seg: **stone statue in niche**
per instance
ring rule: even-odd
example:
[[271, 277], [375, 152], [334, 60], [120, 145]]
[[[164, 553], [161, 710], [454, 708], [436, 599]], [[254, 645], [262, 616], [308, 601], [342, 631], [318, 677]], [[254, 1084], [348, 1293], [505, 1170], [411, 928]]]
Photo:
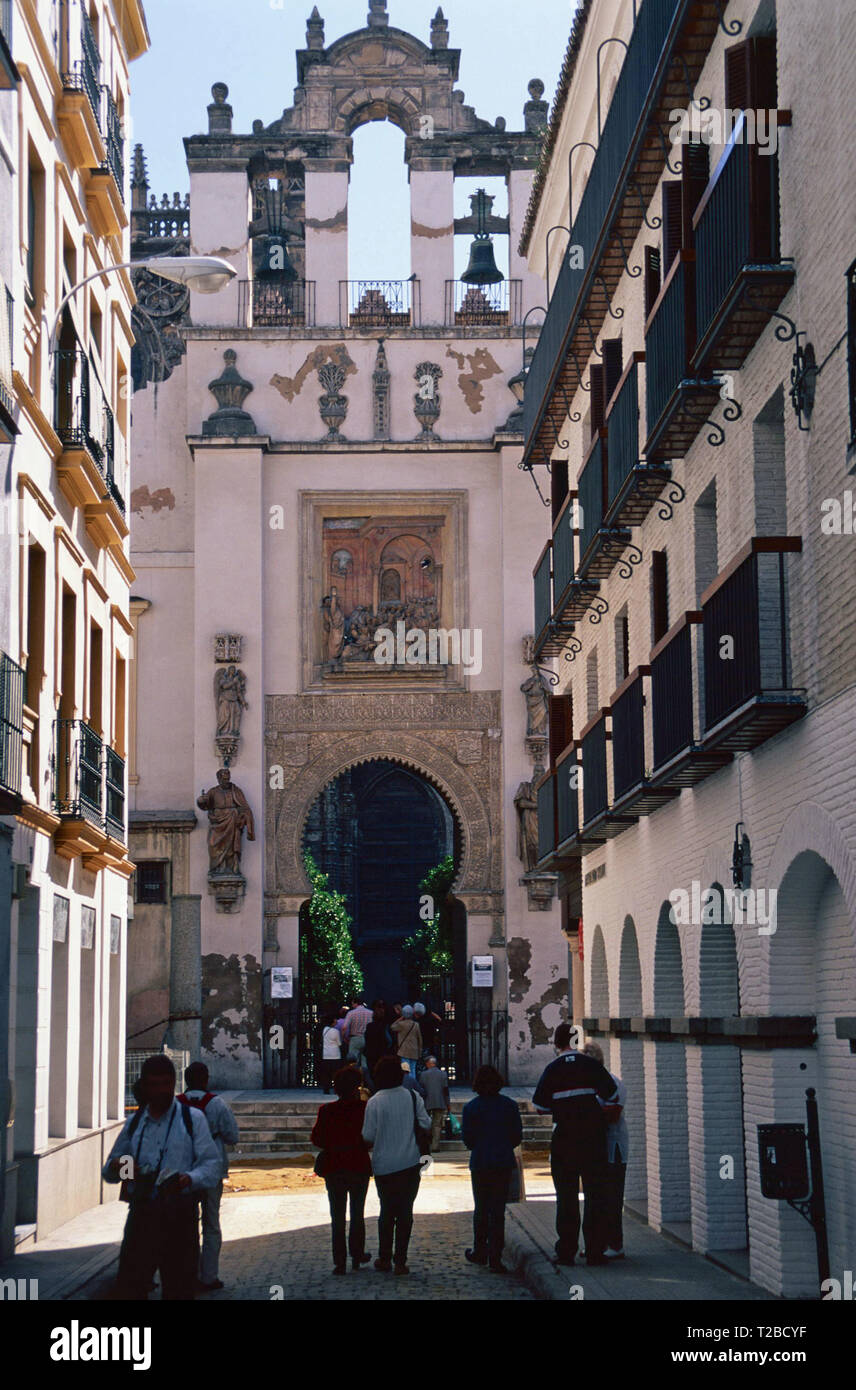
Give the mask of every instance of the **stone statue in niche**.
[[527, 716], [527, 737], [546, 736], [548, 727], [549, 697], [549, 686], [536, 664], [531, 664], [531, 676], [519, 687], [526, 698]]
[[518, 817], [518, 856], [523, 864], [526, 873], [532, 872], [538, 863], [538, 825], [537, 802], [531, 781], [520, 782], [514, 801]]
[[221, 768], [217, 773], [217, 786], [203, 792], [196, 802], [199, 808], [208, 812], [209, 825], [208, 840], [209, 864], [209, 877], [238, 877], [241, 871], [242, 837], [245, 829], [249, 841], [255, 840], [254, 819], [244, 793], [232, 782], [229, 768]]
[[329, 662], [338, 662], [342, 654], [345, 638], [345, 617], [339, 601], [337, 588], [333, 586], [329, 595], [322, 600], [322, 620], [324, 635], [325, 659]]
[[243, 711], [249, 708], [246, 699], [246, 675], [233, 664], [215, 673], [214, 684], [217, 718], [217, 737], [229, 736], [239, 738]]

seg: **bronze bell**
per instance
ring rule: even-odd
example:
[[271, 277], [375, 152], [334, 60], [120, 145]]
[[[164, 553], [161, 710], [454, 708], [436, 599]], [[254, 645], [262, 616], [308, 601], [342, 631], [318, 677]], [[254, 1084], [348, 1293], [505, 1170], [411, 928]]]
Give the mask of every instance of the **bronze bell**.
[[286, 242], [283, 236], [275, 234], [266, 236], [264, 251], [260, 265], [254, 276], [256, 281], [281, 283], [295, 281], [299, 275], [289, 257]]
[[471, 245], [469, 264], [461, 276], [461, 281], [467, 284], [484, 285], [501, 283], [505, 278], [495, 263], [493, 243], [491, 237], [477, 237]]

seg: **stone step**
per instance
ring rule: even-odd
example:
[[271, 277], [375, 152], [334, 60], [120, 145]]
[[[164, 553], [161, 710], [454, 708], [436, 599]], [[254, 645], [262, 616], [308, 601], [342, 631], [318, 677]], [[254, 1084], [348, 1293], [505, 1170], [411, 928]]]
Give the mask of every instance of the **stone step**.
[[[297, 1128], [272, 1125], [254, 1125], [240, 1130], [239, 1147], [243, 1147], [247, 1144], [260, 1142], [285, 1144], [292, 1146], [299, 1144], [311, 1147], [311, 1125]], [[550, 1140], [550, 1130], [545, 1128], [523, 1126], [523, 1137], [525, 1141], [548, 1145]], [[447, 1142], [462, 1142], [459, 1140]]]
[[[261, 1141], [243, 1143], [240, 1148], [230, 1151], [230, 1163], [233, 1167], [241, 1165], [242, 1161], [247, 1162], [266, 1159], [287, 1161], [299, 1158], [314, 1160], [317, 1151], [310, 1145], [279, 1142], [268, 1142]], [[467, 1159], [467, 1151], [461, 1141], [441, 1141], [438, 1152], [440, 1156], [457, 1156], [463, 1159]], [[524, 1139], [522, 1147], [526, 1153], [545, 1153], [549, 1146], [542, 1141]]]
[[[309, 1096], [305, 1099], [262, 1099], [250, 1101], [234, 1100], [229, 1102], [232, 1110], [236, 1117], [263, 1115], [295, 1116], [310, 1115], [314, 1118], [322, 1101], [320, 1096]], [[473, 1096], [468, 1091], [459, 1095], [453, 1091], [450, 1098], [452, 1113], [459, 1114]], [[518, 1100], [517, 1104], [523, 1115], [537, 1117], [530, 1100]], [[545, 1119], [549, 1121], [549, 1117], [538, 1117]]]

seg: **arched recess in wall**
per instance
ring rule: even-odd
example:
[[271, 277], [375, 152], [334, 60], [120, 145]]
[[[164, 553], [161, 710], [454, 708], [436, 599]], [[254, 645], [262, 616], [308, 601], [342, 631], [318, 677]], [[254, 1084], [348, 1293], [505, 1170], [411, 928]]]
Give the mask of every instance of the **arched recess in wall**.
[[[629, 1137], [625, 1194], [628, 1199], [645, 1200], [647, 1192], [646, 1117], [644, 1045], [641, 1037], [621, 1037], [611, 1045], [611, 1070], [620, 1076], [627, 1089], [625, 1116]], [[642, 979], [637, 934], [633, 918], [629, 915], [625, 918], [621, 940], [619, 967], [618, 1012], [621, 1018], [641, 1017], [643, 1010]]]
[[592, 940], [591, 959], [590, 1010], [593, 1017], [607, 1017], [609, 1013], [609, 990], [607, 961], [603, 934], [599, 924], [595, 929]]
[[[703, 1171], [694, 1175], [694, 1189], [699, 1196], [693, 1224], [697, 1248], [741, 1251], [748, 1247], [744, 1106], [741, 1049], [733, 1044], [698, 1047], [693, 1058], [694, 1074], [690, 1090], [689, 1122], [692, 1152], [699, 1156]], [[702, 898], [702, 921], [699, 948], [699, 1003], [701, 1016], [728, 1019], [740, 1014], [739, 972], [736, 939], [728, 902], [721, 883], [714, 882]]]
[[[649, 1214], [657, 1225], [681, 1226], [683, 1236], [689, 1236], [691, 1215], [688, 1124], [687, 1115], [687, 1072], [685, 1046], [678, 1037], [667, 1040], [654, 1040], [652, 1064], [647, 1076], [650, 1141], [657, 1146], [654, 1163], [649, 1147], [649, 1172], [657, 1186], [653, 1193], [649, 1182]], [[680, 939], [671, 903], [665, 900], [660, 909], [655, 937], [653, 994], [654, 1012], [657, 1017], [678, 1018], [685, 1014], [683, 958]]]

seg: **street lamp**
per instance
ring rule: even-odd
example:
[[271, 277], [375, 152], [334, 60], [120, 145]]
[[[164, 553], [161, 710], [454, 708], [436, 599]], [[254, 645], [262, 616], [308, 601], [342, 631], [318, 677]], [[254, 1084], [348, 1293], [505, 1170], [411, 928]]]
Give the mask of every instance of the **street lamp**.
[[125, 263], [108, 265], [79, 281], [62, 299], [57, 311], [50, 337], [51, 351], [55, 351], [55, 340], [61, 317], [68, 302], [83, 286], [104, 275], [124, 270], [147, 270], [169, 281], [186, 286], [189, 290], [200, 293], [218, 293], [237, 275], [234, 267], [224, 259], [214, 256], [156, 256]]

